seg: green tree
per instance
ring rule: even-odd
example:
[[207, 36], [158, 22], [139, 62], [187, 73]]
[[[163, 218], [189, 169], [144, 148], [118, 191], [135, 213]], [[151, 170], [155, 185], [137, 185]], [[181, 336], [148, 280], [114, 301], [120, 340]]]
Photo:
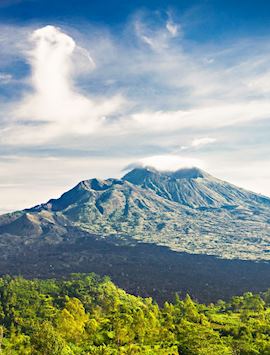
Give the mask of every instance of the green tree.
[[46, 321], [41, 323], [34, 332], [31, 337], [31, 342], [33, 349], [33, 354], [52, 355], [62, 355], [63, 351], [65, 348], [66, 344], [64, 340], [54, 327], [53, 327], [51, 323]]
[[67, 297], [65, 307], [59, 314], [56, 320], [56, 326], [57, 330], [62, 337], [68, 341], [74, 342], [82, 340], [85, 330], [85, 326], [89, 319], [89, 316], [85, 312], [84, 306], [79, 299], [75, 298], [71, 298]]

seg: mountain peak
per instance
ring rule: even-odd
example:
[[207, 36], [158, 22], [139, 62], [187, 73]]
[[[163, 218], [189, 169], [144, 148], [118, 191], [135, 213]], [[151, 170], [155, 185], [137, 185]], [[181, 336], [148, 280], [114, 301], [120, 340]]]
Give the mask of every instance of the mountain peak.
[[123, 176], [123, 180], [125, 180], [137, 185], [141, 185], [147, 180], [152, 178], [156, 178], [163, 179], [161, 178], [170, 179], [191, 179], [204, 178], [208, 178], [211, 176], [201, 169], [196, 167], [186, 168], [182, 168], [175, 171], [161, 171], [156, 169], [152, 167], [136, 167]]
[[177, 179], [190, 179], [205, 178], [209, 178], [210, 176], [210, 174], [199, 168], [195, 167], [190, 167], [192, 168], [182, 168], [176, 171], [171, 173], [171, 176]]
[[159, 171], [151, 167], [136, 167], [123, 176], [122, 180], [125, 180], [136, 185], [141, 185], [145, 180], [146, 179], [152, 176], [162, 174]]

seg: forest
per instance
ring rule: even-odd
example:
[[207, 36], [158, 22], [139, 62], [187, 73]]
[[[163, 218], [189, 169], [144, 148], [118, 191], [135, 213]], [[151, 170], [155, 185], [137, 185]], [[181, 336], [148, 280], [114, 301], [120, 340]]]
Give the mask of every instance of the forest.
[[0, 280], [0, 353], [5, 355], [28, 354], [59, 355], [96, 354], [105, 355], [123, 354], [168, 355], [180, 354], [187, 355], [224, 355], [235, 354], [243, 355], [270, 354], [270, 290], [259, 295], [248, 292], [240, 296], [235, 296], [228, 302], [221, 301], [206, 305], [195, 301], [188, 295], [184, 298], [175, 295], [175, 301], [158, 305], [153, 299], [137, 297], [129, 294], [112, 283], [108, 277], [102, 277], [92, 274], [73, 274], [69, 277], [58, 280], [54, 279], [35, 279], [29, 280], [19, 277], [3, 276]]

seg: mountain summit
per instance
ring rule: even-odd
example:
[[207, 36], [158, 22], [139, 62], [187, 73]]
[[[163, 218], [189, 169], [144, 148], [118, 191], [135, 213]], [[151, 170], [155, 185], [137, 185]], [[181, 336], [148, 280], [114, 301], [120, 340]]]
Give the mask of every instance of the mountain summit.
[[124, 175], [122, 179], [110, 179], [104, 180], [95, 178], [83, 181], [57, 199], [52, 199], [45, 203], [32, 208], [1, 216], [0, 221], [0, 234], [5, 235], [6, 240], [22, 238], [27, 243], [40, 240], [52, 243], [58, 243], [75, 235], [84, 235], [91, 234], [100, 239], [109, 238], [115, 245], [122, 243], [129, 245], [140, 242], [152, 243], [167, 246], [176, 251], [184, 251], [190, 253], [201, 253], [214, 255], [224, 258], [261, 259], [269, 260], [270, 220], [270, 199], [266, 197], [250, 192], [218, 179], [198, 168], [181, 169], [175, 172], [161, 171], [147, 167], [145, 168], [136, 168]]
[[189, 179], [206, 178], [211, 176], [200, 169], [195, 167], [189, 168], [184, 168], [174, 171], [159, 171], [153, 168], [149, 167], [142, 167], [140, 168], [136, 168], [132, 170], [123, 176], [123, 180], [129, 181], [135, 184], [142, 184], [145, 180], [158, 177], [168, 179]]
[[195, 167], [182, 169], [172, 172], [164, 172], [158, 171], [152, 168], [135, 168], [124, 176], [122, 179], [131, 183], [153, 191], [160, 196], [169, 200], [177, 202], [181, 204], [196, 208], [213, 207], [243, 206], [259, 202], [269, 205], [270, 199], [261, 196], [239, 188], [233, 185], [215, 178], [201, 169]]

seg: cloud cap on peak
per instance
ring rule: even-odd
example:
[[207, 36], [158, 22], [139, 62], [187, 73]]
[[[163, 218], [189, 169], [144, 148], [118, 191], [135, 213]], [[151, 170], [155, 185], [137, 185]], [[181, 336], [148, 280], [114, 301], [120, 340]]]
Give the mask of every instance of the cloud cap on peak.
[[194, 158], [176, 155], [177, 154], [167, 154], [165, 155], [157, 155], [144, 158], [141, 159], [136, 162], [130, 164], [123, 170], [130, 170], [136, 168], [144, 168], [153, 169], [157, 171], [166, 172], [175, 172], [181, 169], [188, 168], [195, 168], [193, 167], [204, 168], [204, 163], [202, 160]]
[[181, 168], [175, 171], [160, 171], [151, 167], [136, 167], [123, 176], [123, 180], [125, 180], [137, 185], [141, 185], [148, 179], [154, 178], [163, 179], [161, 178], [178, 180], [183, 179], [196, 179], [200, 178], [204, 179], [211, 178], [211, 175], [203, 170], [196, 167], [185, 168]]

